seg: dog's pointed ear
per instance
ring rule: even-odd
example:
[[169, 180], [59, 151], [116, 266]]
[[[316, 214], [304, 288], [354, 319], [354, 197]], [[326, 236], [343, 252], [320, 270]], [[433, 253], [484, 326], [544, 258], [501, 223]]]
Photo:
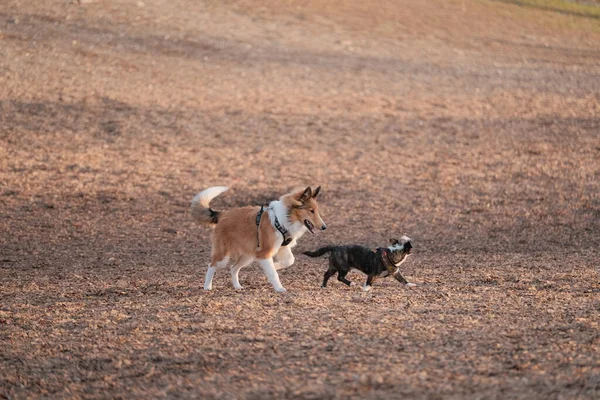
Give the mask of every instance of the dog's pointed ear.
[[312, 197], [316, 199], [320, 192], [321, 188], [321, 186], [319, 186], [313, 191], [312, 196]]
[[312, 196], [312, 191], [310, 187], [307, 187], [300, 195], [298, 198], [299, 201], [303, 203], [310, 199]]
[[292, 196], [291, 199], [291, 204], [293, 208], [299, 208], [303, 207], [303, 203], [301, 202], [297, 196]]

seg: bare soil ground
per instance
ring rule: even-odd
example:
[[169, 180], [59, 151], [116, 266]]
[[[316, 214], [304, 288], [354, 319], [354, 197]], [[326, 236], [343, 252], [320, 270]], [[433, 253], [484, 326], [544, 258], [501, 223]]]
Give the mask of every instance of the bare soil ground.
[[[595, 15], [539, 6], [538, 2], [469, 0], [393, 1], [122, 1], [3, 0], [0, 15], [0, 398], [372, 398], [598, 398], [600, 394], [600, 21]], [[212, 293], [201, 290], [209, 255], [209, 230], [194, 225], [187, 210], [193, 194], [211, 185], [230, 185], [232, 189], [214, 202], [215, 209], [265, 202], [301, 185], [323, 185], [322, 213], [330, 229], [300, 239], [295, 265], [279, 274], [288, 294], [276, 294], [255, 264], [241, 272], [242, 292], [234, 292], [226, 272], [217, 275]], [[418, 287], [409, 290], [382, 278], [368, 294], [333, 280], [326, 290], [318, 288], [327, 261], [304, 257], [301, 252], [325, 244], [360, 243], [374, 248], [405, 232], [414, 239], [415, 253], [402, 270]], [[363, 283], [360, 272], [349, 277]]]

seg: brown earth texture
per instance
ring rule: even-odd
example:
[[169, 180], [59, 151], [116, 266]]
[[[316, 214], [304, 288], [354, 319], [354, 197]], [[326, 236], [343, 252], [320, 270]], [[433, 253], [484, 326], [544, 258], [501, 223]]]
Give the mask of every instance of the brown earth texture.
[[[527, 0], [262, 1], [140, 0], [2, 0], [0, 8], [0, 398], [396, 399], [403, 398], [506, 399], [511, 398], [568, 399], [600, 397], [600, 7], [598, 1]], [[202, 290], [210, 252], [210, 230], [191, 221], [188, 204], [198, 191], [216, 184], [231, 187], [211, 204], [217, 210], [264, 203], [298, 187], [322, 185], [321, 213], [330, 228], [302, 237], [294, 251], [297, 262], [279, 273], [287, 294], [276, 293], [256, 263], [241, 271], [242, 291], [233, 290], [228, 271], [218, 270], [212, 291]], [[392, 279], [379, 278], [370, 293], [332, 279], [327, 289], [320, 288], [327, 257], [310, 259], [301, 252], [329, 244], [361, 244], [374, 249], [405, 233], [413, 239], [414, 252], [401, 270], [417, 287], [407, 288]], [[355, 270], [348, 277], [361, 285], [366, 277]]]

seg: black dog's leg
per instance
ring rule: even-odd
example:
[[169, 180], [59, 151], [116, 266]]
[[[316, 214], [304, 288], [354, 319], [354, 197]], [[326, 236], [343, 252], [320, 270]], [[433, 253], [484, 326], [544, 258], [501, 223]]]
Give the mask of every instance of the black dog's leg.
[[330, 265], [329, 269], [325, 272], [323, 281], [322, 286], [322, 288], [325, 288], [329, 279], [337, 272], [337, 269], [332, 265]]
[[374, 275], [369, 275], [366, 282], [364, 288], [363, 286], [363, 290], [367, 291], [371, 289], [373, 281], [374, 281], [375, 277]]
[[398, 281], [403, 284], [408, 284], [408, 282], [399, 271], [392, 275]]
[[337, 279], [342, 282], [349, 286], [353, 285], [352, 284], [352, 282], [346, 279], [346, 276], [349, 271], [345, 270], [340, 270], [338, 273], [338, 277]]

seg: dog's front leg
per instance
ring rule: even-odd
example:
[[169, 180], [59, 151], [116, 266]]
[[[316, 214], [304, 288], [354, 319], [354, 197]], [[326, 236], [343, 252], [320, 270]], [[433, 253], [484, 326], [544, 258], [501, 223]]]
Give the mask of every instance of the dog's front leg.
[[365, 284], [362, 289], [363, 291], [367, 291], [371, 290], [373, 281], [374, 281], [375, 277], [376, 276], [370, 275], [369, 275]]
[[286, 247], [281, 247], [276, 256], [277, 261], [274, 264], [276, 270], [289, 267], [294, 263], [295, 259], [294, 255], [292, 253], [290, 246], [284, 246]]
[[259, 259], [258, 261], [269, 281], [273, 286], [276, 291], [281, 293], [286, 292], [286, 289], [281, 285], [278, 274], [277, 272], [272, 258], [268, 258], [266, 259]]
[[409, 283], [403, 276], [400, 272], [401, 271], [398, 271], [392, 275], [396, 280], [405, 285], [409, 287], [413, 287], [417, 285], [413, 283]]

